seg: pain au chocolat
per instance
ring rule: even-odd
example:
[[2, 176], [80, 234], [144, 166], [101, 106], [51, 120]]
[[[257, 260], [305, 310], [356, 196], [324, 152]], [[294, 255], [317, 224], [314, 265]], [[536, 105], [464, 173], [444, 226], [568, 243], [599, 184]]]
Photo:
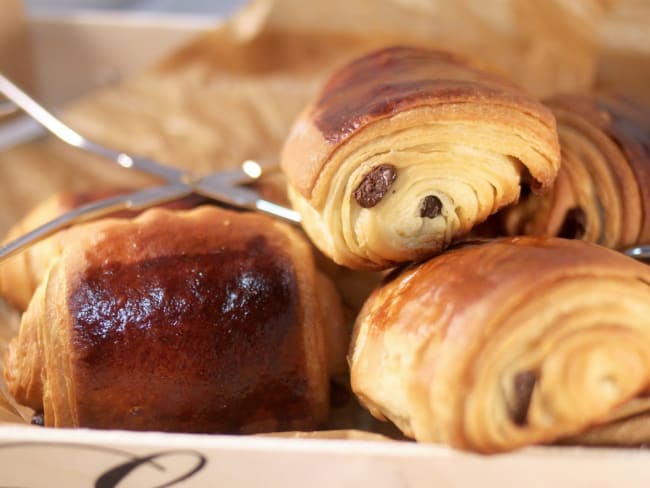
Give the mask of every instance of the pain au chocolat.
[[296, 121], [284, 146], [281, 163], [288, 180], [290, 197], [294, 206], [302, 215], [304, 228], [315, 244], [336, 262], [355, 269], [382, 269], [437, 253], [502, 207], [518, 200], [522, 178], [531, 183], [535, 191], [545, 191], [552, 183], [558, 170], [560, 158], [555, 121], [550, 111], [505, 79], [476, 67], [458, 56], [444, 52], [412, 47], [393, 47], [374, 52], [352, 62], [334, 74], [315, 100]]
[[[554, 238], [524, 237], [468, 244], [393, 274], [367, 301], [358, 319], [350, 355], [352, 389], [374, 416], [391, 419], [405, 434], [421, 441], [438, 442], [469, 450], [492, 454], [531, 444], [549, 443], [569, 438], [574, 442], [615, 445], [637, 444], [650, 441], [650, 428], [638, 429], [640, 419], [647, 418], [650, 406], [646, 393], [650, 385], [650, 268], [614, 251], [585, 242]], [[624, 427], [627, 422], [638, 427], [631, 432]]]
[[18, 337], [12, 341], [5, 363], [5, 378], [9, 390], [20, 403], [44, 413], [45, 426], [198, 432], [257, 432], [316, 428], [328, 414], [328, 330], [337, 330], [340, 303], [330, 283], [315, 271], [310, 245], [297, 231], [268, 217], [205, 206], [185, 211], [150, 209], [133, 220], [109, 219], [73, 228], [64, 235], [58, 252], [23, 316]]
[[582, 239], [609, 247], [620, 248], [650, 242], [650, 109], [632, 101], [606, 94], [573, 94], [554, 97], [546, 102], [556, 116], [562, 152], [562, 164], [554, 188], [545, 195], [531, 195], [523, 199], [504, 215], [505, 228], [508, 234], [548, 235]]

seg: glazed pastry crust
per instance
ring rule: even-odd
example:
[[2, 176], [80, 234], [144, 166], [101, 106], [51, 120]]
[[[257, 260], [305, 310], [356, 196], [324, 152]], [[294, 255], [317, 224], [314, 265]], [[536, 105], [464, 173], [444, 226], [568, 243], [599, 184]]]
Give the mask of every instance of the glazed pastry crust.
[[441, 442], [463, 449], [492, 453], [584, 434], [592, 427], [616, 420], [621, 409], [650, 386], [650, 268], [608, 249], [579, 241], [538, 238], [517, 238], [464, 246], [395, 274], [369, 298], [357, 320], [350, 356], [352, 389], [374, 415], [392, 420], [405, 434], [421, 441]]
[[[21, 311], [26, 309], [37, 287], [44, 277], [52, 260], [61, 253], [61, 237], [66, 231], [62, 231], [37, 243], [15, 256], [0, 264], [0, 296], [4, 297], [11, 305]], [[46, 199], [30, 211], [10, 229], [3, 242], [7, 243], [48, 222], [74, 209], [96, 201], [132, 191], [124, 188], [114, 187], [82, 192], [72, 192], [64, 191], [57, 193]], [[189, 209], [206, 202], [202, 197], [191, 196], [160, 206], [171, 209]], [[120, 211], [110, 217], [117, 218], [134, 218], [140, 211]]]
[[336, 329], [340, 303], [331, 286], [316, 274], [309, 245], [293, 228], [260, 215], [232, 212], [213, 207], [202, 207], [189, 211], [150, 210], [133, 220], [110, 219], [74, 228], [65, 235], [59, 257], [54, 260], [22, 319], [20, 335], [12, 342], [4, 367], [7, 386], [18, 402], [44, 412], [46, 426], [199, 432], [255, 432], [314, 428], [326, 418], [329, 406], [326, 325]]
[[[320, 249], [340, 264], [356, 269], [382, 269], [438, 252], [503, 206], [517, 200], [522, 176], [530, 180], [536, 191], [544, 191], [552, 184], [559, 166], [559, 149], [554, 119], [550, 111], [502, 78], [475, 67], [456, 55], [418, 48], [396, 47], [372, 53], [345, 66], [330, 79], [314, 103], [308, 106], [296, 122], [285, 144], [281, 160], [289, 185], [289, 195], [295, 208], [302, 214], [305, 230]], [[386, 165], [393, 167], [394, 181], [383, 194], [368, 204], [361, 203], [356, 194], [372, 170]], [[425, 217], [421, 210], [424, 198], [437, 198], [440, 208]]]

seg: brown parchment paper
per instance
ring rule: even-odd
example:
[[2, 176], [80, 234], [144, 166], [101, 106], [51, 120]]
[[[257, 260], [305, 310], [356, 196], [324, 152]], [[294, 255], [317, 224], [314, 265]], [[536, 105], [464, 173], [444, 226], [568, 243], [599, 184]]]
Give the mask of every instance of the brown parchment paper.
[[[65, 111], [64, 118], [80, 132], [110, 146], [198, 172], [233, 167], [250, 158], [274, 165], [292, 120], [333, 70], [360, 53], [389, 44], [418, 44], [457, 51], [507, 75], [539, 98], [561, 91], [587, 90], [596, 87], [617, 88], [639, 98], [648, 98], [650, 43], [646, 19], [650, 19], [650, 3], [631, 0], [453, 0], [255, 0], [229, 21], [178, 50], [134, 78], [80, 100]], [[150, 179], [116, 168], [47, 139], [0, 153], [0, 235], [39, 201], [59, 190], [116, 185], [135, 188], [152, 183]], [[374, 278], [332, 269], [344, 293], [358, 307], [372, 285]], [[0, 354], [4, 353], [7, 339], [15, 333], [19, 316], [0, 301]], [[0, 395], [0, 421], [18, 418], [11, 400]], [[0, 37], [0, 53], [17, 53], [13, 34], [9, 40]], [[1, 37], [8, 13], [17, 16], [17, 0], [10, 0], [15, 10], [0, 10]], [[344, 426], [345, 420], [333, 419], [332, 428]]]
[[642, 0], [613, 0], [608, 3], [608, 11], [599, 29], [596, 69], [596, 86], [601, 89], [611, 90], [627, 95], [650, 105], [650, 28], [650, 2]]
[[0, 71], [28, 89], [32, 88], [33, 82], [32, 70], [33, 66], [29, 46], [29, 35], [24, 16], [21, 0], [3, 0], [0, 10]]

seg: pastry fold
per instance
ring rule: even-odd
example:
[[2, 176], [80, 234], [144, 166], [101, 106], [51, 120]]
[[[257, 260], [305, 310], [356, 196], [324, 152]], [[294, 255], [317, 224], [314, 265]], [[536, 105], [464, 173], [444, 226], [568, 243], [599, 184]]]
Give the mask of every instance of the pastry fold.
[[6, 385], [17, 401], [43, 413], [46, 426], [197, 432], [258, 432], [315, 428], [328, 416], [328, 349], [327, 329], [340, 329], [340, 302], [331, 284], [315, 270], [309, 243], [290, 227], [260, 215], [238, 213], [207, 206], [187, 211], [149, 210], [132, 220], [109, 219], [71, 229], [62, 240], [60, 254], [54, 259], [23, 317], [19, 334], [11, 344], [5, 363]]
[[504, 219], [506, 232], [511, 235], [543, 235], [582, 239], [613, 248], [621, 248], [650, 241], [650, 110], [632, 101], [606, 94], [569, 94], [554, 97], [546, 102], [554, 113], [557, 120], [562, 156], [562, 163], [554, 188], [545, 195], [530, 195], [506, 213]]
[[[363, 404], [378, 418], [389, 418], [407, 435], [418, 440], [445, 443], [458, 448], [488, 453], [505, 451], [530, 444], [549, 443], [568, 438], [580, 439], [592, 429], [601, 429], [583, 441], [625, 444], [639, 443], [639, 436], [626, 438], [619, 426], [637, 414], [650, 411], [650, 402], [641, 401], [650, 384], [650, 268], [609, 249], [584, 242], [553, 238], [526, 237], [468, 244], [394, 274], [367, 300], [357, 321], [350, 354], [352, 388]], [[616, 423], [615, 432], [603, 432], [603, 426]]]
[[518, 200], [522, 179], [530, 182], [536, 191], [544, 191], [552, 184], [559, 166], [559, 149], [554, 118], [549, 110], [504, 79], [474, 66], [457, 56], [444, 52], [408, 47], [392, 47], [375, 52], [354, 61], [335, 73], [313, 103], [307, 107], [296, 121], [284, 146], [281, 161], [288, 181], [290, 199], [303, 218], [303, 226], [314, 243], [337, 263], [356, 269], [382, 269], [437, 253], [502, 207]]

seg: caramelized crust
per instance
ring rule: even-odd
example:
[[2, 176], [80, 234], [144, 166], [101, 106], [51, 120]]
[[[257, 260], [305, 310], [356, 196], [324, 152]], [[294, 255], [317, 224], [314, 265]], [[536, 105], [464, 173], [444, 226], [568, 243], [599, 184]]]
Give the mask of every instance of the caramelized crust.
[[321, 302], [329, 307], [341, 306], [326, 291], [320, 299], [318, 279], [308, 244], [292, 229], [263, 216], [237, 213], [210, 207], [184, 212], [150, 210], [133, 220], [108, 220], [75, 228], [66, 234], [60, 255], [39, 288], [22, 320], [20, 335], [12, 344], [5, 368], [8, 386], [18, 401], [45, 412], [45, 425], [147, 430], [236, 433], [315, 428], [328, 412], [328, 392], [325, 323]]
[[[282, 165], [291, 186], [303, 196], [309, 199], [323, 168], [333, 150], [367, 125], [415, 107], [447, 104], [470, 103], [488, 100], [492, 104], [512, 107], [535, 116], [542, 124], [552, 130], [546, 135], [548, 145], [557, 145], [554, 134], [555, 122], [552, 113], [506, 79], [471, 65], [463, 57], [447, 52], [415, 47], [391, 47], [370, 53], [343, 67], [331, 77], [313, 104], [304, 110], [285, 144]], [[555, 176], [554, 168], [540, 168], [535, 177], [540, 187], [549, 187]]]
[[[489, 453], [576, 436], [588, 432], [592, 427], [622, 420], [626, 408], [650, 386], [650, 268], [613, 251], [580, 241], [525, 237], [465, 245], [430, 260], [395, 273], [368, 299], [357, 321], [350, 357], [352, 389], [375, 416], [392, 420], [406, 434], [419, 440], [447, 443], [455, 447]], [[608, 439], [624, 445], [626, 438]]]

